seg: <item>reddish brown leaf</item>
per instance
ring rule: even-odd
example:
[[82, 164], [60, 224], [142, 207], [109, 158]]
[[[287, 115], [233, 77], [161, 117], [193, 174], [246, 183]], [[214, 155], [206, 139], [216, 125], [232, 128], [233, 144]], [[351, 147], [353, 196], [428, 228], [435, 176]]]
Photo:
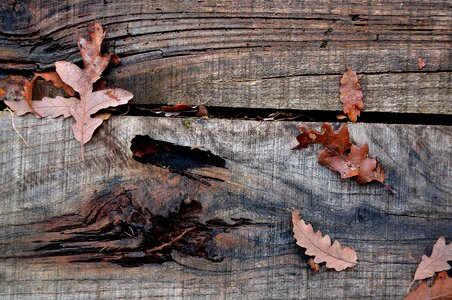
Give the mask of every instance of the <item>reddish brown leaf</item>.
[[452, 278], [448, 276], [446, 271], [442, 271], [444, 272], [439, 273], [437, 277], [433, 283], [432, 286], [428, 286], [427, 282], [423, 281], [417, 288], [409, 293], [403, 300], [443, 300], [452, 299]]
[[323, 123], [321, 126], [322, 131], [318, 132], [314, 129], [307, 128], [306, 126], [302, 125], [300, 127], [301, 134], [297, 135], [297, 141], [300, 143], [291, 150], [299, 150], [307, 148], [310, 144], [321, 144], [329, 151], [339, 155], [345, 152], [350, 149], [351, 145], [350, 137], [347, 125], [343, 125], [336, 131], [334, 131], [331, 125], [327, 123]]
[[70, 96], [75, 96], [75, 92], [73, 88], [63, 82], [57, 72], [52, 71], [48, 71], [46, 72], [35, 72], [34, 75], [42, 78], [47, 81], [52, 82], [55, 87], [58, 88], [63, 88], [66, 94]]
[[337, 114], [336, 117], [338, 120], [342, 120], [347, 118], [348, 117], [342, 114]]
[[444, 236], [441, 236], [434, 245], [430, 257], [423, 255], [421, 262], [418, 266], [413, 281], [420, 280], [431, 277], [437, 272], [451, 269], [451, 267], [447, 261], [452, 261], [452, 243], [446, 244]]
[[5, 94], [6, 93], [5, 90], [4, 91], [1, 87], [0, 89], [0, 98], [2, 98]]
[[426, 65], [426, 64], [424, 60], [425, 59], [419, 58], [418, 57], [418, 61], [417, 61], [419, 69], [422, 70]]
[[342, 178], [349, 178], [354, 177], [357, 182], [362, 183], [367, 183], [373, 181], [377, 181], [385, 185], [391, 191], [390, 187], [384, 184], [384, 171], [381, 165], [374, 159], [368, 157], [368, 153], [369, 149], [367, 144], [359, 147], [351, 143], [350, 137], [347, 125], [344, 124], [335, 132], [330, 124], [322, 123], [322, 131], [318, 132], [313, 129], [309, 129], [304, 126], [300, 126], [301, 134], [297, 136], [299, 144], [291, 149], [298, 150], [306, 148], [310, 145], [315, 144], [321, 144], [324, 148], [319, 152], [318, 159], [319, 164], [323, 165], [334, 171], [339, 172]]
[[162, 106], [159, 110], [166, 112], [175, 112], [182, 111], [193, 110], [194, 108], [192, 105], [181, 103], [170, 106]]
[[318, 264], [319, 263], [326, 262], [326, 268], [333, 268], [337, 271], [341, 271], [347, 268], [351, 268], [357, 264], [357, 255], [354, 249], [346, 247], [341, 247], [339, 242], [335, 240], [332, 245], [329, 235], [323, 236], [320, 231], [315, 232], [311, 224], [305, 224], [304, 220], [299, 218], [300, 212], [296, 208], [292, 213], [293, 230], [295, 239], [297, 240], [297, 245], [306, 249], [306, 254], [314, 257], [314, 262]]
[[359, 115], [361, 111], [364, 107], [363, 98], [363, 94], [361, 90], [361, 86], [358, 81], [357, 75], [351, 68], [347, 68], [347, 70], [344, 74], [340, 82], [340, 100], [343, 104], [343, 110], [344, 112], [352, 122], [356, 122]]

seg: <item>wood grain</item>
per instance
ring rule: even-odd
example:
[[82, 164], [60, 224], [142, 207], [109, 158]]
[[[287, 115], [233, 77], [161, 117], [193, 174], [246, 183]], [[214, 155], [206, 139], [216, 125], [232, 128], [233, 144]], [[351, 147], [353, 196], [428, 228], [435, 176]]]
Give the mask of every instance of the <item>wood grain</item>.
[[[56, 60], [81, 61], [75, 41], [94, 20], [106, 27], [108, 48], [122, 56], [122, 65], [111, 72], [107, 77], [115, 85], [135, 93], [133, 103], [152, 104], [183, 102], [197, 103], [209, 100], [212, 106], [315, 110], [341, 110], [338, 94], [338, 82], [347, 65], [356, 70], [363, 85], [367, 111], [452, 114], [451, 81], [451, 1], [402, 0], [364, 1], [250, 1], [158, 1], [146, 2], [135, 0], [125, 2], [116, 0], [97, 2], [88, 0], [56, 3], [40, 0], [2, 3], [0, 17], [0, 67], [12, 73], [51, 68]], [[426, 60], [426, 67], [420, 71], [417, 65], [418, 57]]]
[[[31, 145], [27, 148], [11, 127], [10, 115], [4, 113], [0, 118], [0, 165], [2, 172], [0, 179], [0, 297], [81, 299], [88, 298], [149, 298], [170, 299], [195, 298], [260, 299], [264, 298], [305, 299], [319, 298], [358, 299], [368, 298], [389, 299], [402, 298], [422, 255], [442, 234], [448, 243], [452, 240], [451, 172], [452, 131], [448, 126], [367, 124], [350, 124], [351, 137], [358, 145], [369, 143], [371, 156], [378, 157], [386, 171], [386, 181], [398, 192], [394, 197], [380, 184], [360, 185], [350, 180], [342, 180], [333, 172], [316, 164], [316, 148], [290, 152], [298, 132], [297, 122], [265, 122], [213, 119], [209, 120], [191, 119], [188, 129], [179, 118], [113, 117], [97, 131], [92, 141], [86, 145], [86, 164], [80, 163], [79, 146], [72, 136], [70, 120], [37, 120], [30, 116], [15, 119], [16, 128]], [[135, 135], [148, 135], [152, 138], [194, 147], [201, 146], [226, 159], [226, 169], [222, 169], [223, 181], [210, 181], [211, 186], [203, 185], [195, 200], [202, 204], [202, 223], [218, 219], [231, 224], [241, 217], [250, 221], [224, 232], [213, 241], [218, 261], [172, 252], [172, 262], [146, 264], [132, 268], [104, 261], [80, 263], [85, 254], [26, 257], [21, 255], [33, 248], [31, 241], [43, 239], [50, 233], [42, 225], [81, 216], [84, 205], [94, 196], [120, 188], [135, 185], [136, 199], [145, 199], [150, 211], [168, 215], [185, 198], [177, 193], [184, 189], [190, 191], [195, 181], [166, 169], [138, 162], [131, 157], [130, 144]], [[296, 246], [291, 231], [291, 208], [301, 208], [304, 219], [342, 244], [357, 249], [359, 265], [346, 272], [328, 272], [322, 267], [319, 274], [312, 274], [302, 250]]]

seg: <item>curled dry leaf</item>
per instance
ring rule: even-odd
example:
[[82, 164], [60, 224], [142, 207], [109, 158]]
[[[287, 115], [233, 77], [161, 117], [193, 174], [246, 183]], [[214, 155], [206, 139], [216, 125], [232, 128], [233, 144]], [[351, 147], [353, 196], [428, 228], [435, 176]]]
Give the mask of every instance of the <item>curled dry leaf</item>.
[[326, 262], [326, 267], [333, 268], [337, 271], [341, 271], [347, 268], [351, 268], [357, 264], [357, 255], [354, 249], [346, 247], [341, 247], [339, 242], [335, 240], [332, 245], [329, 235], [323, 236], [320, 231], [315, 232], [311, 224], [305, 224], [304, 220], [299, 217], [300, 211], [296, 209], [292, 211], [293, 233], [298, 245], [306, 249], [306, 254], [314, 257], [314, 262], [318, 264], [319, 263]]
[[361, 90], [361, 85], [359, 84], [357, 76], [355, 71], [348, 67], [342, 78], [340, 82], [340, 100], [343, 104], [343, 110], [344, 112], [352, 122], [356, 122], [359, 115], [361, 111], [364, 107], [363, 98], [363, 94]]
[[322, 131], [319, 132], [314, 129], [307, 128], [301, 124], [300, 128], [301, 132], [297, 137], [298, 145], [292, 148], [292, 150], [300, 150], [306, 148], [310, 145], [315, 144], [321, 144], [324, 148], [319, 152], [318, 159], [319, 164], [323, 165], [334, 171], [339, 172], [342, 178], [349, 178], [353, 177], [359, 183], [367, 183], [373, 181], [377, 181], [383, 184], [392, 192], [394, 192], [389, 186], [384, 183], [384, 171], [381, 165], [374, 159], [368, 157], [369, 148], [367, 144], [359, 147], [351, 143], [348, 127], [345, 123], [335, 132], [330, 124], [322, 123]]
[[431, 286], [428, 285], [426, 281], [421, 282], [421, 284], [414, 290], [409, 293], [403, 300], [434, 300], [432, 299], [439, 300], [443, 300], [452, 299], [452, 278], [448, 276], [447, 271], [442, 271], [444, 272], [439, 273], [437, 277]]
[[437, 272], [451, 269], [451, 267], [448, 263], [448, 261], [452, 261], [452, 243], [446, 244], [444, 236], [441, 236], [434, 245], [432, 252], [430, 256], [423, 255], [420, 263], [415, 273], [413, 281], [420, 280], [431, 277]]

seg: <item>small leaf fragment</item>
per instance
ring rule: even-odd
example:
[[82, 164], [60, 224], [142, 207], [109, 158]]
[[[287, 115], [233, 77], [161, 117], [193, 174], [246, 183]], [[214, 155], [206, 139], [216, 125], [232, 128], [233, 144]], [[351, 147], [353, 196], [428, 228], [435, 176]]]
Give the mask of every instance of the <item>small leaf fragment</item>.
[[318, 273], [320, 269], [319, 263], [318, 265], [314, 260], [315, 259], [309, 258], [311, 259], [308, 259], [307, 263], [311, 269], [314, 273]]
[[424, 59], [422, 58], [418, 58], [417, 65], [418, 63], [418, 67], [421, 71], [426, 65], [426, 63]]
[[352, 122], [356, 122], [358, 117], [360, 116], [361, 111], [364, 107], [363, 98], [363, 94], [361, 90], [361, 85], [359, 84], [357, 76], [355, 71], [348, 67], [342, 78], [340, 82], [340, 100], [343, 104], [343, 110], [344, 112]]
[[293, 230], [297, 245], [306, 249], [306, 254], [314, 257], [314, 262], [318, 264], [319, 263], [326, 262], [326, 267], [335, 269], [337, 271], [341, 271], [347, 268], [354, 267], [357, 263], [357, 255], [354, 249], [346, 247], [341, 247], [340, 243], [336, 240], [332, 245], [329, 235], [322, 236], [320, 231], [315, 232], [311, 224], [306, 224], [302, 218], [301, 220], [299, 210], [295, 209], [292, 213]]

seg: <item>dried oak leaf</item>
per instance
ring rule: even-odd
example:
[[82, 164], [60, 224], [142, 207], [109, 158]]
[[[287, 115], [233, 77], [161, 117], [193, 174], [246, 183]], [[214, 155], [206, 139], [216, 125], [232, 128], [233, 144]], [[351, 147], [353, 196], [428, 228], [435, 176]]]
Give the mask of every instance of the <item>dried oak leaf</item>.
[[441, 300], [452, 299], [452, 278], [448, 276], [446, 271], [444, 271], [439, 273], [437, 277], [433, 283], [432, 286], [428, 286], [427, 282], [423, 281], [417, 288], [409, 293], [403, 300], [420, 300], [418, 299], [427, 300]]
[[437, 272], [451, 269], [451, 267], [448, 263], [448, 261], [452, 261], [452, 243], [446, 244], [444, 236], [441, 236], [434, 245], [430, 257], [423, 255], [420, 263], [415, 273], [413, 281], [420, 280], [431, 277]]
[[[103, 119], [91, 116], [102, 109], [125, 104], [133, 97], [133, 93], [120, 89], [106, 89], [98, 91], [93, 91], [93, 84], [98, 80], [110, 61], [110, 54], [101, 54], [101, 46], [105, 33], [100, 24], [94, 23], [94, 30], [90, 35], [90, 40], [79, 38], [78, 44], [84, 64], [83, 70], [73, 63], [62, 61], [55, 62], [57, 76], [53, 75], [46, 75], [53, 83], [59, 85], [63, 83], [79, 93], [81, 99], [60, 97], [52, 98], [45, 97], [40, 101], [35, 101], [31, 102], [31, 95], [33, 82], [26, 82], [26, 86], [24, 92], [28, 108], [20, 101], [9, 101], [5, 102], [12, 110], [16, 111], [18, 115], [36, 111], [39, 116], [45, 117], [62, 115], [66, 117], [71, 116], [77, 121], [72, 127], [75, 138], [81, 143], [81, 148], [82, 160], [84, 160], [83, 144], [87, 143], [91, 138], [94, 132], [102, 123]], [[41, 75], [36, 74], [32, 81]], [[61, 82], [57, 79], [60, 78]]]
[[363, 98], [363, 94], [361, 90], [361, 86], [358, 81], [356, 73], [351, 68], [347, 67], [347, 71], [344, 73], [342, 78], [340, 82], [340, 100], [343, 104], [343, 110], [344, 112], [352, 122], [356, 122], [358, 117], [361, 111], [364, 107]]
[[326, 267], [333, 268], [337, 271], [341, 271], [347, 268], [351, 268], [357, 264], [357, 255], [354, 249], [346, 247], [341, 247], [339, 242], [335, 240], [332, 245], [329, 235], [323, 236], [320, 231], [315, 232], [311, 224], [305, 224], [304, 220], [299, 218], [300, 212], [296, 208], [292, 213], [293, 230], [295, 239], [297, 240], [297, 245], [306, 249], [306, 254], [314, 257], [314, 262], [319, 263], [326, 262]]
[[300, 126], [301, 133], [297, 137], [298, 145], [292, 148], [292, 150], [300, 150], [306, 148], [310, 145], [315, 144], [321, 144], [324, 148], [319, 152], [318, 159], [319, 164], [323, 165], [334, 171], [339, 172], [342, 178], [349, 178], [353, 177], [359, 183], [367, 183], [373, 181], [377, 181], [383, 184], [392, 192], [394, 192], [389, 186], [384, 183], [384, 171], [381, 165], [374, 159], [368, 157], [369, 148], [367, 144], [359, 147], [351, 143], [349, 131], [345, 123], [335, 132], [330, 124], [323, 123], [320, 133], [314, 129], [307, 128], [303, 125]]

